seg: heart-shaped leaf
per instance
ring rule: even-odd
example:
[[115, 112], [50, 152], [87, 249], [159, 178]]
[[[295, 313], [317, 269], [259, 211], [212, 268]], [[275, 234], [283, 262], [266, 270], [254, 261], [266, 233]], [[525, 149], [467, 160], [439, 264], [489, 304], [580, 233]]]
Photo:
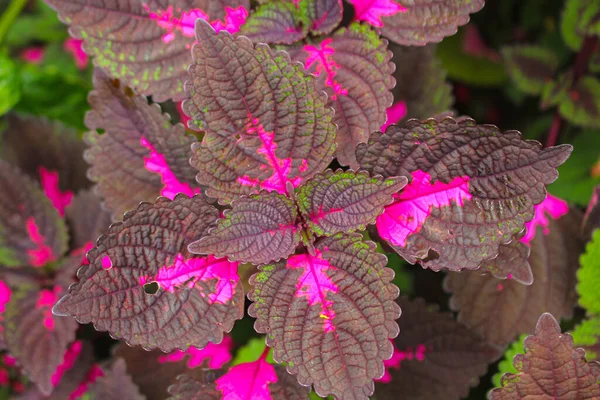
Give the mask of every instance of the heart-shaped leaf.
[[56, 374], [57, 368], [62, 362], [68, 346], [74, 339], [77, 326], [76, 322], [70, 319], [59, 318], [53, 315], [51, 309], [58, 299], [58, 296], [64, 289], [56, 285], [53, 289], [43, 289], [34, 284], [22, 285], [14, 290], [4, 313], [3, 327], [4, 331], [4, 337], [7, 349], [22, 367], [25, 372], [37, 385], [41, 393], [48, 396], [52, 391], [54, 386], [59, 385], [61, 374]]
[[335, 127], [332, 121], [333, 111], [325, 105], [326, 97], [316, 89], [313, 77], [304, 72], [300, 64], [292, 63], [285, 52], [276, 52], [263, 44], [253, 45], [250, 40], [242, 36], [234, 38], [226, 32], [215, 33], [211, 26], [200, 20], [196, 25], [197, 44], [193, 50], [194, 63], [189, 68], [191, 79], [185, 86], [190, 99], [184, 102], [183, 110], [193, 119], [189, 122], [206, 132], [202, 142], [193, 145], [192, 165], [199, 170], [197, 181], [209, 187], [206, 194], [227, 203], [243, 194], [255, 193], [263, 189], [285, 193], [288, 182], [296, 187], [325, 168], [330, 162], [334, 149]]
[[380, 37], [376, 31], [367, 25], [353, 23], [347, 28], [341, 28], [331, 37], [317, 43], [289, 50], [294, 59], [304, 62], [307, 70], [316, 75], [319, 87], [326, 91], [329, 96], [329, 105], [335, 109], [334, 122], [338, 125], [336, 157], [341, 164], [357, 169], [358, 165], [356, 161], [355, 148], [358, 143], [367, 141], [369, 133], [379, 129], [386, 119], [386, 109], [392, 105], [393, 97], [390, 91], [395, 85], [393, 74], [395, 67], [391, 61], [392, 53], [387, 49], [388, 42]]
[[341, 232], [349, 233], [358, 230], [364, 230], [367, 224], [373, 224], [378, 216], [383, 212], [385, 206], [391, 203], [394, 199], [393, 195], [405, 186], [408, 181], [404, 177], [384, 179], [380, 177], [371, 178], [367, 173], [339, 170], [335, 172], [328, 170], [312, 178], [296, 192], [296, 196], [300, 211], [306, 219], [311, 230], [320, 236], [329, 236]]
[[143, 203], [136, 210], [126, 214], [122, 223], [113, 224], [106, 235], [98, 239], [96, 247], [87, 253], [89, 264], [78, 271], [79, 282], [71, 286], [68, 294], [57, 303], [53, 310], [59, 316], [73, 315], [81, 323], [93, 323], [97, 330], [108, 331], [114, 337], [124, 340], [131, 345], [140, 345], [147, 349], [158, 348], [166, 352], [176, 349], [186, 350], [191, 345], [202, 349], [208, 342], [219, 343], [223, 338], [223, 332], [231, 329], [235, 320], [243, 316], [243, 290], [237, 274], [237, 264], [209, 256], [204, 258], [192, 257], [187, 250], [188, 243], [206, 234], [218, 216], [217, 209], [207, 204], [199, 195], [191, 199], [181, 193], [172, 202], [160, 196], [155, 204]]
[[280, 1], [271, 1], [264, 4], [259, 5], [257, 9], [252, 13], [241, 29], [241, 33], [256, 43], [285, 44], [291, 44], [301, 40], [308, 34], [309, 25], [308, 16], [305, 9], [298, 7], [294, 2]]
[[574, 209], [566, 215], [557, 220], [550, 218], [548, 226], [538, 225], [536, 236], [530, 241], [531, 252], [529, 259], [534, 279], [530, 287], [509, 279], [501, 281], [491, 276], [480, 275], [479, 271], [464, 271], [460, 273], [449, 273], [444, 283], [446, 289], [452, 293], [450, 304], [451, 308], [459, 312], [457, 319], [482, 335], [488, 342], [503, 345], [510, 343], [520, 334], [532, 332], [539, 315], [547, 310], [559, 318], [567, 318], [571, 316], [577, 300], [575, 288], [578, 258], [584, 247], [579, 232], [581, 213]]
[[398, 302], [403, 311], [399, 321], [402, 327], [401, 332], [394, 341], [394, 355], [386, 363], [387, 370], [383, 381], [376, 385], [377, 399], [391, 399], [402, 398], [418, 400], [458, 400], [467, 396], [471, 387], [477, 385], [479, 377], [486, 372], [488, 364], [497, 359], [502, 353], [501, 349], [487, 343], [476, 334], [454, 319], [451, 314], [439, 312], [435, 307], [430, 307], [421, 299], [410, 301], [402, 297]]
[[558, 67], [558, 60], [556, 55], [552, 49], [536, 46], [511, 46], [502, 49], [502, 54], [510, 76], [518, 88], [525, 93], [537, 95], [541, 94], [545, 84], [552, 79]]
[[495, 258], [499, 251], [499, 245], [508, 243], [523, 230], [525, 223], [534, 217], [534, 205], [541, 203], [546, 196], [545, 185], [554, 181], [558, 175], [556, 170], [570, 155], [573, 147], [564, 145], [543, 149], [538, 142], [522, 140], [520, 133], [516, 131], [502, 132], [493, 125], [477, 125], [469, 118], [457, 121], [450, 117], [439, 121], [432, 119], [425, 121], [410, 120], [402, 126], [391, 125], [385, 133], [375, 132], [367, 145], [358, 145], [357, 156], [362, 168], [373, 174], [379, 174], [385, 177], [406, 176], [410, 182], [397, 197], [396, 202], [388, 206], [377, 222], [378, 232], [401, 256], [411, 263], [420, 262], [423, 267], [438, 270], [445, 268], [452, 270], [477, 269], [483, 260]]
[[[185, 129], [181, 124], [171, 125], [169, 117], [163, 113], [157, 104], [149, 104], [145, 97], [135, 94], [132, 90], [109, 78], [101, 70], [96, 70], [94, 76], [94, 89], [88, 97], [93, 110], [86, 115], [86, 124], [91, 130], [85, 138], [90, 147], [85, 153], [86, 160], [91, 166], [88, 173], [91, 179], [97, 183], [97, 191], [105, 200], [105, 205], [117, 217], [138, 205], [140, 201], [153, 201], [161, 194], [172, 198], [177, 191], [192, 195], [198, 191], [189, 185], [194, 186], [194, 173], [188, 161], [190, 146], [194, 139], [187, 136]], [[98, 128], [106, 131], [101, 135], [95, 132]]]
[[245, 20], [250, 3], [246, 0], [202, 0], [198, 1], [186, 0], [150, 0], [146, 2], [131, 0], [121, 0], [108, 3], [101, 0], [48, 0], [47, 3], [57, 11], [62, 21], [70, 25], [70, 32], [74, 37], [84, 40], [84, 50], [94, 57], [95, 64], [113, 77], [124, 81], [144, 95], [152, 95], [155, 101], [173, 100], [178, 101], [184, 99], [183, 86], [189, 61], [189, 50], [193, 42], [193, 31], [194, 23], [197, 18], [206, 19], [217, 29], [225, 29], [235, 33]]
[[285, 258], [293, 253], [301, 239], [301, 231], [295, 226], [298, 215], [294, 201], [276, 192], [264, 193], [241, 198], [233, 203], [233, 209], [225, 211], [223, 219], [219, 220], [217, 227], [208, 235], [193, 243], [189, 247], [190, 252], [198, 254], [212, 254], [218, 257], [227, 257], [232, 261], [250, 262], [256, 264], [263, 264]]
[[68, 237], [65, 224], [49, 200], [34, 182], [14, 167], [4, 161], [0, 160], [0, 193], [2, 193], [0, 205], [0, 265], [10, 267], [29, 266], [40, 267], [49, 262], [54, 261], [64, 254], [67, 248]]
[[591, 399], [600, 397], [600, 364], [596, 362], [586, 362], [584, 349], [574, 349], [573, 339], [569, 333], [561, 333], [560, 326], [554, 317], [549, 313], [543, 313], [538, 321], [535, 330], [535, 335], [526, 338], [524, 344], [525, 354], [516, 355], [513, 362], [518, 374], [505, 374], [502, 378], [502, 388], [495, 388], [490, 394], [490, 400], [513, 400], [554, 397], [568, 399]]
[[386, 256], [376, 252], [374, 242], [363, 242], [358, 234], [344, 235], [340, 234], [317, 242], [314, 255], [302, 254], [292, 256], [285, 262], [260, 267], [261, 272], [253, 276], [250, 281], [254, 288], [248, 296], [254, 302], [249, 309], [249, 314], [257, 318], [255, 328], [258, 332], [267, 334], [267, 344], [274, 348], [274, 359], [286, 362], [288, 372], [298, 375], [298, 381], [303, 385], [313, 384], [316, 392], [322, 396], [333, 395], [342, 398], [367, 399], [374, 391], [373, 379], [383, 375], [383, 361], [391, 356], [392, 348], [389, 339], [398, 335], [398, 327], [395, 321], [401, 311], [394, 300], [398, 295], [398, 290], [391, 282], [394, 273], [386, 267]]

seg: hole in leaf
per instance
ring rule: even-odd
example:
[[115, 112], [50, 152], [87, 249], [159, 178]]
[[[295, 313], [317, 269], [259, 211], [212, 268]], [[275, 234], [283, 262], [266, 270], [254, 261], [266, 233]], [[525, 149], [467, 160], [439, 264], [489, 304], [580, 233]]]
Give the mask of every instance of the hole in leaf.
[[153, 295], [157, 293], [158, 291], [160, 286], [159, 286], [158, 282], [154, 281], [149, 283], [144, 284], [144, 292], [147, 294]]
[[105, 133], [105, 129], [101, 128], [97, 128], [96, 131], [99, 135], [101, 135]]
[[430, 261], [433, 261], [440, 258], [440, 257], [439, 253], [434, 250], [430, 249], [426, 258], [422, 259], [423, 263], [426, 263]]

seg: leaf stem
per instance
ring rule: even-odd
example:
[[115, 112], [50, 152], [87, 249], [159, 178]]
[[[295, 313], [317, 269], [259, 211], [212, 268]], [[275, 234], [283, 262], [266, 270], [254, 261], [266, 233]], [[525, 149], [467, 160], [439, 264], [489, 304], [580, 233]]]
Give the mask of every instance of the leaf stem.
[[547, 138], [546, 147], [550, 147], [555, 145], [558, 141], [562, 123], [562, 119], [557, 109], [554, 116], [551, 127]]
[[7, 33], [15, 20], [21, 12], [21, 11], [26, 4], [28, 0], [12, 0], [7, 8], [0, 18], [0, 43], [1, 45]]

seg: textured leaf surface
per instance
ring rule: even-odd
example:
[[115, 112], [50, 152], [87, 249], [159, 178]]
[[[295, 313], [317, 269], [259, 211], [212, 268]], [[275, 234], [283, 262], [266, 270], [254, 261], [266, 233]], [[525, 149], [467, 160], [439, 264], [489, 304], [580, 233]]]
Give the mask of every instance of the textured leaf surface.
[[600, 267], [600, 230], [596, 230], [593, 235], [592, 239], [586, 246], [585, 252], [580, 259], [581, 268], [577, 272], [577, 278], [578, 280], [577, 291], [579, 295], [579, 304], [589, 312], [596, 315], [600, 315], [600, 273], [597, 272]]
[[95, 64], [103, 69], [115, 78], [121, 79], [145, 95], [153, 95], [155, 102], [170, 99], [177, 101], [184, 99], [183, 86], [189, 61], [189, 50], [193, 42], [193, 28], [196, 18], [208, 19], [218, 29], [237, 30], [246, 17], [249, 2], [245, 0], [216, 1], [208, 0], [193, 1], [189, 0], [150, 0], [146, 2], [130, 0], [111, 1], [93, 0], [50, 0], [46, 2], [58, 11], [61, 20], [71, 26], [70, 32], [77, 38], [84, 40], [84, 50], [95, 57]]
[[[85, 136], [90, 148], [85, 154], [86, 161], [91, 165], [87, 175], [97, 183], [97, 190], [104, 199], [106, 207], [112, 211], [114, 217], [118, 217], [127, 211], [133, 209], [142, 201], [154, 201], [166, 187], [160, 174], [153, 171], [147, 164], [152, 149], [161, 154], [175, 177], [185, 184], [194, 184], [194, 173], [188, 162], [190, 145], [195, 140], [185, 136], [186, 130], [181, 124], [171, 125], [168, 116], [164, 115], [157, 104], [148, 104], [146, 98], [136, 94], [115, 80], [110, 80], [101, 70], [96, 70], [94, 76], [94, 89], [88, 97], [93, 110], [86, 115], [86, 125], [92, 130]], [[107, 132], [100, 135], [93, 130], [103, 129]]]
[[396, 101], [403, 101], [406, 105], [406, 117], [422, 119], [437, 115], [450, 109], [453, 103], [452, 86], [446, 81], [446, 72], [435, 55], [436, 45], [431, 45], [420, 47], [399, 46], [391, 43], [390, 48], [394, 55], [392, 59], [396, 66], [396, 70], [393, 75], [396, 80], [396, 85], [392, 92]]
[[342, 19], [343, 4], [341, 0], [300, 0], [299, 5], [301, 8], [305, 6], [307, 7], [307, 11], [311, 21], [310, 26], [310, 31], [317, 35], [324, 35], [329, 33], [339, 25]]
[[387, 362], [389, 377], [388, 384], [378, 383], [376, 389], [377, 399], [392, 399], [403, 398], [419, 400], [435, 400], [439, 399], [456, 400], [466, 397], [471, 387], [477, 385], [479, 377], [485, 373], [488, 365], [500, 356], [502, 350], [484, 342], [480, 337], [460, 323], [456, 322], [451, 314], [440, 312], [427, 306], [423, 300], [419, 299], [412, 301], [402, 298], [398, 302], [403, 312], [400, 318], [401, 332], [394, 341], [394, 356]]
[[335, 172], [328, 170], [311, 179], [297, 191], [296, 196], [299, 202], [300, 211], [307, 220], [311, 230], [320, 236], [328, 236], [341, 232], [348, 233], [358, 230], [363, 230], [367, 224], [373, 224], [378, 216], [383, 212], [384, 207], [393, 201], [393, 195], [408, 183], [405, 177], [383, 179], [379, 177], [372, 178], [365, 172], [360, 173], [339, 170]]
[[307, 12], [298, 7], [294, 2], [273, 1], [259, 5], [257, 9], [251, 15], [241, 29], [241, 33], [256, 43], [285, 44], [291, 44], [301, 40], [308, 34], [309, 24]]
[[530, 248], [525, 244], [520, 241], [514, 240], [509, 245], [500, 245], [498, 256], [492, 260], [484, 261], [481, 266], [481, 271], [489, 271], [495, 277], [501, 279], [512, 279], [525, 285], [529, 285], [533, 283], [534, 279], [530, 264], [528, 260], [530, 253]]
[[90, 182], [86, 177], [87, 166], [82, 156], [85, 145], [78, 137], [75, 130], [55, 121], [29, 116], [19, 116], [12, 114], [7, 117], [8, 127], [2, 135], [0, 151], [0, 156], [10, 164], [14, 165], [34, 179], [40, 179], [39, 167], [43, 166], [48, 170], [57, 171], [59, 175], [59, 188], [63, 191], [69, 190], [76, 191], [90, 186]]
[[578, 265], [578, 258], [583, 248], [583, 242], [579, 234], [581, 215], [577, 210], [573, 210], [558, 220], [550, 219], [548, 227], [538, 226], [536, 235], [530, 243], [531, 253], [529, 260], [532, 269], [534, 281], [529, 287], [512, 280], [501, 281], [491, 276], [482, 276], [477, 271], [448, 274], [444, 287], [453, 294], [450, 303], [452, 309], [459, 311], [458, 319], [486, 338], [489, 342], [504, 345], [513, 341], [519, 334], [532, 332], [539, 315], [546, 310], [559, 318], [571, 317], [577, 298], [575, 291], [576, 273]]
[[[458, 26], [466, 24], [469, 20], [469, 14], [479, 11], [484, 5], [484, 0], [407, 0], [401, 2], [400, 10], [396, 9], [390, 13], [381, 14], [380, 22], [382, 22], [381, 29], [384, 35], [397, 43], [405, 45], [424, 45], [431, 42], [440, 42], [444, 37], [456, 34]], [[362, 0], [352, 0], [352, 4], [372, 2]], [[397, 6], [393, 0], [386, 2]], [[372, 24], [374, 23], [368, 19], [358, 17], [368, 21]], [[373, 3], [378, 4], [383, 1], [379, 0]]]
[[516, 355], [524, 353], [523, 342], [527, 335], [523, 334], [508, 347], [505, 352], [504, 357], [498, 364], [498, 372], [494, 374], [492, 380], [494, 387], [501, 387], [501, 380], [502, 376], [506, 373], [518, 373], [513, 364], [513, 360]]
[[4, 334], [7, 349], [44, 395], [49, 395], [60, 380], [60, 375], [55, 374], [58, 366], [63, 362], [63, 358], [69, 344], [75, 337], [75, 332], [78, 326], [74, 320], [53, 316], [51, 310], [62, 290], [58, 285], [51, 289], [42, 289], [33, 285], [25, 285], [13, 291], [10, 302], [7, 304], [3, 322]]
[[519, 89], [525, 93], [537, 95], [541, 93], [545, 84], [553, 78], [555, 72], [558, 67], [558, 60], [553, 50], [538, 46], [514, 46], [503, 48], [502, 53], [505, 62], [507, 66], [510, 77]]
[[27, 266], [41, 267], [48, 262], [58, 259], [66, 251], [68, 238], [65, 225], [49, 200], [34, 182], [11, 165], [0, 160], [0, 193], [2, 193], [0, 207], [0, 265], [12, 267]]
[[292, 200], [276, 192], [264, 193], [242, 198], [233, 203], [233, 209], [225, 211], [224, 218], [219, 221], [217, 226], [210, 234], [191, 244], [188, 249], [193, 253], [200, 254], [212, 254], [218, 257], [227, 257], [232, 261], [250, 262], [256, 264], [263, 264], [287, 257], [293, 253], [301, 238], [301, 231], [295, 226], [298, 215], [296, 207]]
[[127, 373], [125, 360], [118, 358], [109, 370], [104, 371], [104, 375], [99, 378], [93, 385], [91, 385], [86, 393], [92, 400], [96, 399], [109, 400], [143, 400], [146, 398], [141, 395], [138, 388]]
[[[79, 283], [71, 286], [68, 293], [53, 309], [57, 315], [73, 315], [81, 323], [93, 322], [96, 330], [107, 331], [115, 338], [123, 339], [131, 345], [141, 345], [146, 349], [159, 348], [165, 352], [177, 349], [185, 350], [192, 345], [202, 349], [209, 342], [221, 342], [224, 332], [231, 329], [235, 320], [243, 316], [243, 291], [237, 275], [237, 264], [210, 256], [205, 258], [192, 257], [187, 251], [188, 244], [193, 240], [204, 235], [216, 219], [219, 212], [199, 196], [189, 198], [181, 194], [173, 201], [160, 197], [155, 204], [141, 203], [137, 210], [126, 214], [122, 223], [113, 224], [107, 234], [97, 241], [96, 248], [87, 253], [89, 264], [78, 271]], [[154, 293], [146, 286], [154, 283], [158, 286]]]
[[250, 40], [242, 36], [235, 39], [226, 32], [216, 33], [207, 23], [197, 22], [196, 31], [198, 43], [193, 50], [194, 62], [189, 69], [191, 80], [185, 86], [190, 99], [184, 102], [183, 109], [192, 119], [190, 123], [206, 132], [203, 142], [193, 145], [192, 165], [199, 170], [197, 181], [208, 186], [207, 194], [227, 203], [243, 194], [255, 193], [262, 189], [285, 193], [288, 181], [295, 187], [325, 168], [330, 162], [334, 149], [335, 127], [332, 121], [332, 110], [325, 106], [326, 99], [316, 88], [312, 77], [303, 72], [300, 64], [292, 63], [284, 52], [276, 52], [263, 44], [253, 46]]
[[437, 271], [443, 268], [452, 270], [477, 269], [483, 260], [497, 257], [499, 245], [509, 243], [514, 235], [522, 231], [525, 223], [533, 218], [533, 206], [543, 201], [546, 196], [545, 186], [557, 178], [556, 168], [567, 159], [572, 149], [568, 144], [543, 150], [538, 142], [522, 140], [519, 131], [502, 131], [491, 125], [477, 125], [469, 118], [459, 121], [447, 117], [439, 122], [432, 119], [425, 121], [410, 120], [402, 126], [390, 126], [384, 135], [375, 131], [368, 144], [357, 147], [357, 156], [362, 168], [373, 174], [385, 176], [407, 176], [410, 182], [377, 220], [378, 233], [404, 258], [411, 263], [419, 261], [423, 266]]
[[569, 399], [591, 399], [600, 396], [600, 386], [597, 382], [600, 378], [600, 365], [596, 362], [586, 362], [584, 349], [574, 349], [573, 339], [569, 333], [561, 334], [560, 326], [551, 314], [545, 313], [540, 317], [535, 330], [535, 335], [526, 338], [524, 344], [525, 354], [517, 355], [514, 360], [514, 365], [519, 373], [505, 375], [502, 379], [502, 388], [493, 389], [490, 395], [490, 400], [540, 398], [548, 397], [551, 392], [554, 397]]
[[335, 109], [334, 122], [338, 125], [336, 157], [341, 164], [357, 168], [355, 148], [358, 143], [367, 141], [369, 133], [378, 129], [386, 121], [386, 109], [392, 105], [393, 97], [390, 91], [395, 85], [393, 74], [395, 67], [391, 60], [392, 55], [387, 47], [388, 41], [383, 39], [369, 26], [353, 23], [349, 27], [338, 30], [333, 36], [313, 45], [305, 45], [301, 50], [291, 50], [294, 58], [303, 62], [307, 70], [316, 75], [319, 87], [325, 90], [329, 96], [329, 105]]
[[73, 200], [66, 212], [67, 218], [71, 231], [73, 247], [78, 248], [85, 246], [89, 242], [94, 243], [96, 239], [108, 229], [111, 221], [110, 214], [102, 208], [100, 199], [92, 191], [86, 190], [78, 193]]
[[398, 295], [398, 290], [391, 282], [394, 273], [386, 267], [386, 257], [376, 251], [373, 242], [362, 242], [360, 234], [340, 235], [320, 240], [316, 246], [315, 255], [303, 254], [293, 256], [285, 262], [261, 267], [261, 272], [250, 279], [254, 289], [248, 297], [254, 301], [249, 310], [250, 315], [256, 317], [255, 329], [260, 333], [267, 333], [267, 344], [274, 348], [274, 359], [286, 363], [288, 372], [297, 376], [301, 385], [313, 384], [316, 392], [323, 396], [330, 394], [341, 398], [366, 399], [374, 392], [373, 379], [383, 375], [383, 360], [390, 357], [392, 349], [388, 339], [398, 335], [398, 328], [395, 321], [400, 311], [394, 300]]
[[[169, 393], [173, 396], [168, 398], [168, 400], [223, 400], [223, 395], [212, 382], [217, 378], [213, 372], [208, 379], [205, 376], [204, 379], [197, 380], [187, 375], [182, 375], [178, 377], [176, 382], [169, 388]], [[222, 371], [217, 372], [222, 375]]]
[[559, 109], [560, 114], [567, 120], [576, 125], [587, 127], [600, 127], [600, 80], [593, 76], [588, 75], [578, 81], [576, 85], [566, 97], [560, 102]]

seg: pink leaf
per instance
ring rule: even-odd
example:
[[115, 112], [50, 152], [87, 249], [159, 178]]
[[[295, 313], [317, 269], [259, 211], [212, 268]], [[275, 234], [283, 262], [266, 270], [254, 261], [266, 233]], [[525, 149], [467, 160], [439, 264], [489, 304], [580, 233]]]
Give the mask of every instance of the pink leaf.
[[72, 38], [68, 38], [64, 43], [64, 48], [67, 52], [71, 53], [75, 61], [76, 66], [81, 70], [85, 70], [87, 66], [89, 59], [88, 55], [84, 52], [82, 46], [83, 40], [76, 39]]
[[41, 64], [44, 58], [45, 54], [45, 49], [42, 47], [29, 47], [22, 51], [20, 55], [21, 59], [28, 63], [33, 64]]
[[233, 345], [233, 341], [230, 336], [225, 336], [222, 342], [218, 344], [210, 343], [203, 349], [198, 349], [195, 347], [191, 347], [186, 351], [184, 352], [177, 350], [169, 354], [160, 356], [158, 358], [158, 363], [169, 363], [181, 361], [186, 355], [189, 356], [187, 363], [187, 368], [194, 368], [202, 366], [208, 359], [208, 367], [212, 369], [217, 369], [221, 367], [232, 359], [231, 352]]
[[381, 131], [385, 131], [389, 125], [393, 124], [397, 124], [401, 120], [407, 115], [407, 108], [406, 104], [403, 100], [395, 103], [390, 107], [386, 111], [387, 118], [385, 123], [381, 127]]
[[77, 340], [66, 350], [63, 361], [57, 368], [51, 378], [52, 385], [55, 387], [59, 384], [64, 374], [73, 367], [78, 358], [81, 353], [83, 346], [82, 342], [79, 340]]
[[55, 286], [53, 290], [43, 289], [39, 292], [39, 296], [36, 305], [36, 309], [44, 309], [44, 316], [43, 323], [47, 330], [52, 331], [54, 330], [54, 321], [52, 312], [52, 308], [57, 301], [59, 295], [62, 290], [59, 286]]
[[269, 348], [267, 347], [259, 359], [253, 362], [240, 364], [231, 368], [225, 375], [216, 380], [216, 388], [223, 393], [223, 400], [236, 400], [240, 399], [265, 400], [273, 400], [269, 388], [269, 384], [278, 382], [278, 378], [274, 367], [266, 361]]
[[546, 214], [556, 220], [566, 214], [569, 210], [567, 202], [563, 200], [548, 194], [545, 200], [541, 203], [535, 206], [535, 214], [533, 219], [525, 224], [526, 228], [526, 235], [520, 240], [524, 243], [529, 245], [535, 236], [536, 232], [538, 226], [542, 227], [544, 235], [549, 235], [549, 221]]
[[401, 364], [403, 360], [410, 360], [423, 361], [427, 352], [427, 347], [423, 344], [417, 345], [415, 349], [408, 347], [404, 350], [400, 350], [394, 345], [394, 352], [391, 358], [384, 361], [385, 372], [382, 378], [375, 380], [382, 383], [387, 383], [391, 382], [392, 378], [389, 369], [391, 368], [399, 370], [401, 368]]
[[359, 21], [365, 21], [376, 27], [382, 27], [383, 23], [380, 18], [383, 16], [390, 16], [402, 12], [406, 12], [407, 9], [393, 0], [349, 0], [355, 6], [355, 19]]
[[56, 257], [53, 253], [52, 248], [47, 245], [45, 241], [46, 239], [40, 232], [35, 220], [34, 217], [29, 217], [26, 221], [26, 230], [31, 241], [37, 248], [26, 250], [29, 257], [30, 264], [35, 267], [41, 267], [47, 263], [56, 260]]
[[0, 314], [2, 314], [5, 310], [6, 305], [10, 300], [11, 296], [11, 292], [12, 293], [10, 288], [4, 281], [0, 280]]
[[433, 207], [439, 208], [450, 205], [452, 201], [460, 206], [464, 206], [464, 200], [471, 199], [468, 183], [469, 176], [457, 177], [447, 184], [440, 181], [431, 184], [431, 177], [429, 173], [418, 170], [411, 173], [413, 179], [396, 197], [397, 201], [386, 208], [384, 212], [377, 220], [377, 229], [382, 238], [398, 246], [404, 246], [408, 237], [413, 234], [419, 232], [426, 219], [430, 214]]
[[70, 204], [73, 198], [73, 192], [69, 191], [61, 192], [59, 185], [59, 175], [58, 171], [48, 170], [44, 167], [40, 165], [39, 172], [42, 188], [45, 194], [51, 202], [58, 212], [60, 216], [64, 216], [66, 207]]

